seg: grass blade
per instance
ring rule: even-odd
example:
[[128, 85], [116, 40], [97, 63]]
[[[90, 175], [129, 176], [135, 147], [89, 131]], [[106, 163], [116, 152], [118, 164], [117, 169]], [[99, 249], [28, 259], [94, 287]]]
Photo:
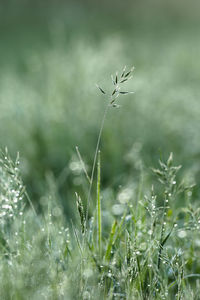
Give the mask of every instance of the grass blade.
[[116, 231], [117, 225], [117, 221], [115, 220], [112, 226], [111, 233], [110, 231], [109, 241], [108, 243], [106, 252], [105, 257], [106, 261], [109, 261], [110, 260], [110, 256], [113, 244], [114, 238]]
[[98, 244], [97, 242], [99, 249], [99, 253], [101, 257], [101, 255], [102, 233], [101, 215], [101, 203], [100, 186], [101, 174], [100, 155], [100, 151], [98, 151], [97, 171], [97, 222], [98, 240]]

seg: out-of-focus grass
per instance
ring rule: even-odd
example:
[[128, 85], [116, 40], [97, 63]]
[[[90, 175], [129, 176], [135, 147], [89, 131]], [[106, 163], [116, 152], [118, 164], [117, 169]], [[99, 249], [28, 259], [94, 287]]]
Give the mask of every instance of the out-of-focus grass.
[[[199, 159], [199, 71], [199, 5], [197, 1], [142, 1], [102, 1], [97, 5], [97, 1], [63, 1], [54, 1], [23, 1], [0, 2], [0, 125], [1, 147], [7, 146], [13, 156], [19, 150], [21, 159], [13, 163], [7, 152], [0, 156], [0, 203], [1, 207], [0, 226], [0, 294], [2, 299], [174, 299], [198, 299], [199, 289], [199, 226], [198, 189], [190, 186], [200, 178]], [[94, 189], [91, 196], [88, 224], [84, 222], [87, 217], [86, 207], [88, 187], [75, 147], [78, 146], [90, 177], [97, 138], [105, 104], [94, 83], [98, 83], [107, 90], [111, 83], [108, 75], [126, 65], [136, 67], [133, 80], [127, 83], [127, 90], [135, 91], [134, 95], [126, 96], [120, 100], [121, 109], [109, 109], [101, 141], [101, 174], [99, 160], [97, 197]], [[171, 156], [164, 165], [165, 159], [170, 151], [174, 152], [177, 164], [183, 164], [182, 171], [175, 176], [180, 167], [174, 167]], [[159, 185], [152, 176], [151, 166], [163, 184]], [[78, 213], [76, 207], [74, 191], [77, 195]], [[156, 161], [162, 155], [160, 166]], [[21, 169], [26, 188], [20, 175]]]
[[128, 2], [126, 6], [117, 1], [115, 7], [103, 2], [97, 5], [89, 1], [85, 3], [63, 2], [59, 4], [40, 2], [33, 4], [24, 1], [18, 4], [1, 4], [0, 91], [0, 125], [1, 147], [8, 146], [11, 153], [20, 152], [23, 158], [22, 167], [23, 175], [35, 202], [44, 195], [51, 171], [58, 182], [58, 193], [68, 209], [72, 193], [79, 188], [83, 180], [76, 165], [77, 159], [74, 146], [78, 145], [85, 162], [90, 166], [93, 158], [98, 130], [103, 111], [104, 102], [99, 96], [95, 86], [95, 82], [101, 82], [105, 87], [109, 86], [107, 74], [119, 69], [125, 64], [136, 66], [134, 81], [128, 85], [136, 94], [123, 99], [122, 108], [111, 111], [107, 119], [102, 141], [102, 176], [104, 187], [112, 184], [113, 188], [124, 184], [129, 180], [137, 180], [138, 158], [142, 160], [147, 167], [152, 166], [160, 153], [165, 157], [172, 150], [179, 162], [183, 162], [189, 179], [192, 181], [190, 174], [198, 180], [200, 171], [198, 166], [200, 129], [199, 114], [199, 75], [200, 71], [199, 55], [200, 45], [199, 38], [198, 3], [193, 1], [188, 5], [186, 1], [166, 4], [155, 2], [142, 4], [137, 1], [133, 3]]

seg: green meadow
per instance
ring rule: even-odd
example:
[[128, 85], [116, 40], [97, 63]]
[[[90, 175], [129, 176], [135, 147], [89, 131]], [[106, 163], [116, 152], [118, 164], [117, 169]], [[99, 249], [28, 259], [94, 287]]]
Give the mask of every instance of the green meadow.
[[200, 154], [200, 89], [199, 85], [200, 71], [200, 4], [196, 0], [158, 1], [89, 1], [10, 1], [0, 1], [0, 187], [0, 300], [68, 299], [118, 299], [153, 299], [200, 299], [200, 210], [199, 206]]

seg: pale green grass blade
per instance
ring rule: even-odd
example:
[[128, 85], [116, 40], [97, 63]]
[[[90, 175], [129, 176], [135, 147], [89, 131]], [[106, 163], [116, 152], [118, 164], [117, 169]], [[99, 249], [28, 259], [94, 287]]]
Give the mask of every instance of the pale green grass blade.
[[124, 223], [127, 213], [127, 211], [125, 211], [125, 212], [117, 229], [117, 231], [114, 238], [113, 244], [113, 246], [120, 237], [122, 233], [122, 227]]
[[100, 190], [101, 170], [100, 154], [100, 150], [98, 153], [97, 171], [97, 223], [98, 239], [98, 243], [99, 253], [101, 257], [102, 238], [102, 232], [101, 215], [101, 199]]
[[115, 234], [116, 233], [117, 225], [117, 221], [115, 220], [112, 226], [112, 228], [110, 234], [108, 243], [106, 252], [105, 256], [105, 260], [108, 261], [109, 261], [112, 248]]

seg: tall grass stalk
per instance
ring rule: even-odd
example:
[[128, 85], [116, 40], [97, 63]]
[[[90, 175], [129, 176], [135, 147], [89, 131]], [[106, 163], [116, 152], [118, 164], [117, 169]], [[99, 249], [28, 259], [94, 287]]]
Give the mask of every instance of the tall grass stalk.
[[100, 190], [101, 172], [101, 166], [100, 155], [100, 151], [98, 151], [98, 155], [97, 172], [97, 221], [98, 219], [97, 223], [98, 239], [99, 254], [101, 258], [102, 237], [102, 233], [101, 212], [101, 199]]
[[[117, 98], [121, 95], [127, 95], [135, 92], [121, 91], [121, 86], [125, 83], [132, 78], [132, 73], [134, 69], [134, 67], [133, 67], [128, 71], [126, 71], [126, 66], [125, 66], [120, 76], [118, 76], [118, 72], [117, 71], [115, 77], [111, 76], [113, 87], [112, 91], [111, 92], [108, 96], [108, 101], [105, 108], [98, 136], [93, 162], [91, 175], [89, 185], [86, 210], [86, 225], [85, 227], [87, 228], [89, 210], [91, 195], [92, 187], [94, 178], [94, 174], [96, 165], [97, 157], [99, 149], [101, 138], [104, 126], [107, 114], [110, 107], [119, 107], [119, 106], [116, 102]], [[102, 88], [97, 85], [97, 86], [103, 95], [107, 95], [107, 94]]]
[[94, 175], [96, 163], [99, 147], [101, 139], [102, 133], [104, 126], [105, 121], [108, 111], [110, 105], [110, 101], [106, 106], [101, 123], [100, 130], [98, 136], [95, 152], [92, 168], [91, 177], [90, 176], [89, 188], [87, 200], [86, 213], [86, 223], [85, 227], [87, 228], [88, 223], [88, 219], [89, 209], [91, 197], [92, 185], [93, 185]]

